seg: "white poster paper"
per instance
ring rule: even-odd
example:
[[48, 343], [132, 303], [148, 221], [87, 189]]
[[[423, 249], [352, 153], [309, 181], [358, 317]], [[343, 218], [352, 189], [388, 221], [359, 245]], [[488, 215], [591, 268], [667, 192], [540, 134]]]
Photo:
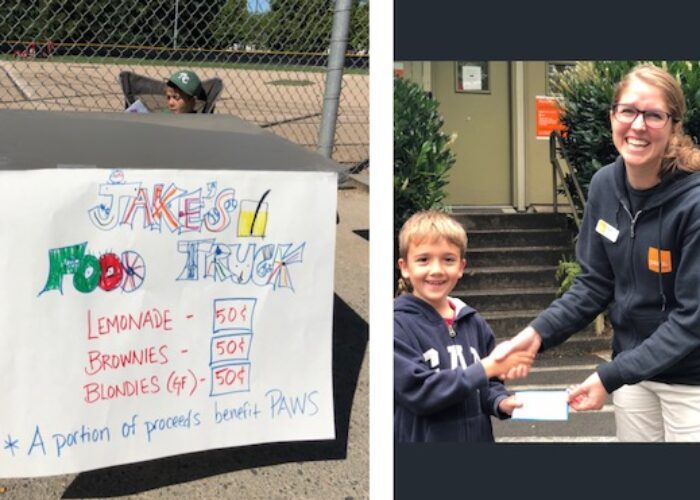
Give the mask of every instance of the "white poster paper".
[[3, 371], [0, 380], [0, 477], [22, 477], [69, 473], [202, 450], [269, 442], [335, 438], [332, 384], [332, 322], [337, 174], [321, 172], [286, 172], [56, 169], [0, 173], [0, 191], [6, 204], [0, 214], [0, 365]]

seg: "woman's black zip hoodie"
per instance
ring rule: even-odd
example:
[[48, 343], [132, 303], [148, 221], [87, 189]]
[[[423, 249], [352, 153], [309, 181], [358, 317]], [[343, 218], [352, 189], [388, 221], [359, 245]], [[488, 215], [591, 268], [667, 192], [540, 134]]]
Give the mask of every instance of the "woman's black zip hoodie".
[[625, 164], [619, 156], [615, 162], [602, 168], [593, 176], [577, 247], [577, 256], [582, 272], [567, 293], [555, 301], [533, 321], [532, 326], [541, 334], [543, 350], [563, 342], [571, 334], [582, 329], [609, 305], [609, 316], [613, 326], [613, 360], [599, 366], [597, 371], [606, 390], [611, 392], [623, 385], [648, 380], [677, 384], [700, 385], [700, 173], [675, 172], [666, 175], [640, 212], [631, 214], [625, 190]]

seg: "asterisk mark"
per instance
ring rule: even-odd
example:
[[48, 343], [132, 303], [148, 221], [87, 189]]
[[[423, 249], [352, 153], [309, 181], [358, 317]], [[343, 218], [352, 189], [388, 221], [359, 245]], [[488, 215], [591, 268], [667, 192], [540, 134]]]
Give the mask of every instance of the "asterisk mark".
[[9, 434], [4, 444], [4, 449], [9, 450], [12, 454], [13, 458], [15, 455], [15, 449], [19, 449], [18, 442], [17, 438], [13, 440]]

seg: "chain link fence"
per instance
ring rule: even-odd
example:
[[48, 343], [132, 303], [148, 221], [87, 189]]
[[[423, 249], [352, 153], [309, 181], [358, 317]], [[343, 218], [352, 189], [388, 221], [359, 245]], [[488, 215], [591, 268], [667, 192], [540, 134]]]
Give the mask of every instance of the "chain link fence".
[[[116, 112], [124, 110], [124, 95], [118, 79], [119, 72], [128, 71], [165, 81], [177, 69], [194, 69], [202, 80], [217, 77], [223, 81], [223, 90], [216, 102], [216, 113], [232, 114], [257, 124], [300, 145], [317, 150], [335, 5], [335, 0], [2, 0], [0, 4], [0, 108]], [[353, 0], [351, 11], [332, 158], [342, 163], [361, 167], [367, 164], [369, 153], [369, 0]]]

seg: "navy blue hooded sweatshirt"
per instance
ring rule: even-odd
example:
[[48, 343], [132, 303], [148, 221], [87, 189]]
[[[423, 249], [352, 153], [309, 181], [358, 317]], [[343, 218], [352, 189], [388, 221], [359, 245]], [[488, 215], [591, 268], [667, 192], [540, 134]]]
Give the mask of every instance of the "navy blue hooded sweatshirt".
[[480, 360], [491, 352], [495, 345], [493, 332], [483, 318], [473, 309], [458, 299], [449, 298], [457, 308], [453, 327], [455, 335], [453, 339], [444, 320], [431, 305], [411, 294], [403, 294], [394, 301], [394, 429], [396, 442], [455, 442], [494, 441], [490, 416], [509, 417], [498, 410], [498, 404], [510, 394], [499, 380], [488, 380]]
[[568, 291], [531, 323], [543, 338], [542, 350], [563, 342], [568, 336], [584, 327], [609, 305], [608, 313], [614, 329], [613, 346], [613, 360], [599, 366], [597, 371], [606, 390], [610, 393], [623, 385], [648, 380], [676, 384], [700, 385], [700, 173], [675, 172], [666, 175], [640, 211], [631, 214], [626, 194], [624, 161], [619, 156], [615, 162], [600, 169], [592, 178], [587, 204], [577, 246], [577, 257], [583, 271]]

